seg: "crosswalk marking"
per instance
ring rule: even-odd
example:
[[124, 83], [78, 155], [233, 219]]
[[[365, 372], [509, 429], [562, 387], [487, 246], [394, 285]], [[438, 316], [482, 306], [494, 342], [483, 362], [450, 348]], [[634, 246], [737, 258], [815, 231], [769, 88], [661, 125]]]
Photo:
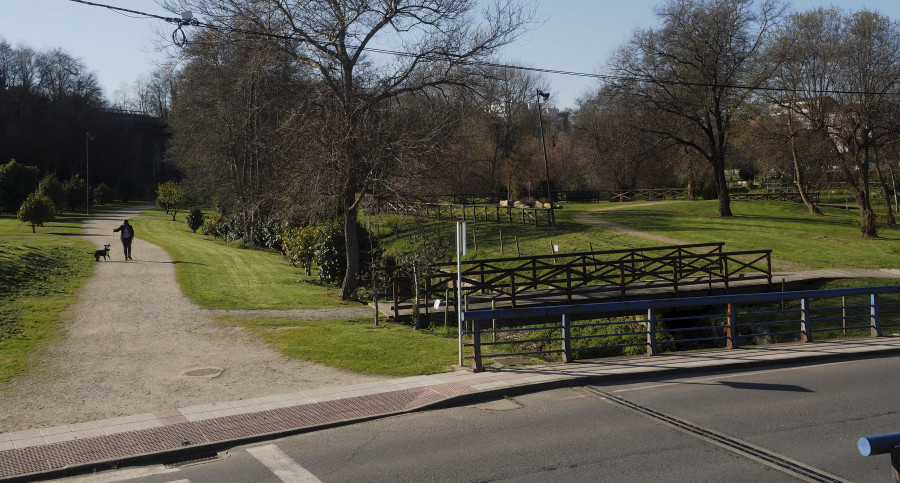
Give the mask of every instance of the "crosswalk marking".
[[261, 463], [267, 467], [280, 479], [286, 483], [322, 483], [317, 477], [295, 462], [275, 445], [266, 445], [247, 449], [248, 452]]

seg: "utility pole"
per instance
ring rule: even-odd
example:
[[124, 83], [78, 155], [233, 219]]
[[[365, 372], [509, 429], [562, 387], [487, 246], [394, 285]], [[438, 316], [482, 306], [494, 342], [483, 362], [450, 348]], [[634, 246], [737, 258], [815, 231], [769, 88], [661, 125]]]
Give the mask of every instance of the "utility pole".
[[547, 151], [542, 117], [541, 97], [545, 101], [548, 99], [550, 94], [537, 89], [537, 99], [539, 119], [541, 146], [542, 144], [543, 154], [545, 165], [545, 173], [547, 184], [547, 188], [548, 200], [550, 204], [550, 223], [551, 227], [555, 227], [555, 220], [553, 203]]

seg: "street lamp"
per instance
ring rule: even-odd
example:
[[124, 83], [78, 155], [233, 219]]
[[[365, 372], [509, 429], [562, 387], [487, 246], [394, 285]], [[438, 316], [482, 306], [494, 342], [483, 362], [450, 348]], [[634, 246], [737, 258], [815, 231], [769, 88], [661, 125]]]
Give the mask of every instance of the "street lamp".
[[550, 221], [551, 227], [555, 227], [555, 220], [551, 187], [548, 158], [546, 146], [542, 116], [541, 97], [546, 102], [550, 95], [550, 94], [542, 91], [538, 88], [536, 92], [537, 94], [537, 99], [540, 130], [540, 136], [545, 164], [545, 172], [547, 183], [548, 200], [550, 205]]
[[89, 142], [95, 138], [88, 132], [86, 132], [85, 140], [86, 152], [86, 176], [85, 180], [86, 184], [86, 214], [89, 215], [90, 194], [89, 175]]

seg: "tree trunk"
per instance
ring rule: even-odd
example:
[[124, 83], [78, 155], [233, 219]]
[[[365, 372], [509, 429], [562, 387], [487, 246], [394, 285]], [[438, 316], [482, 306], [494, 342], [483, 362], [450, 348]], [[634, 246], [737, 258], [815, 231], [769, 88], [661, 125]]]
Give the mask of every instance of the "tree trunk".
[[350, 300], [355, 298], [358, 285], [358, 280], [360, 252], [357, 228], [358, 211], [353, 207], [355, 195], [354, 191], [346, 189], [343, 195], [344, 235], [346, 259], [346, 270], [341, 290], [341, 296], [342, 300]]
[[891, 225], [896, 225], [896, 221], [893, 212], [893, 208], [891, 200], [891, 194], [885, 178], [882, 171], [882, 167], [880, 161], [876, 160], [876, 168], [879, 182], [883, 193], [886, 210], [886, 224]]
[[799, 162], [799, 157], [797, 154], [793, 125], [791, 118], [789, 118], [788, 123], [789, 129], [791, 133], [790, 138], [790, 147], [795, 176], [796, 186], [802, 201], [806, 206], [811, 214], [823, 215], [823, 214], [819, 208], [810, 200], [806, 191], [805, 182], [805, 178]]
[[725, 175], [724, 164], [724, 160], [720, 160], [714, 166], [719, 215], [723, 217], [728, 217], [733, 216], [730, 206], [730, 197], [727, 185], [727, 181]]

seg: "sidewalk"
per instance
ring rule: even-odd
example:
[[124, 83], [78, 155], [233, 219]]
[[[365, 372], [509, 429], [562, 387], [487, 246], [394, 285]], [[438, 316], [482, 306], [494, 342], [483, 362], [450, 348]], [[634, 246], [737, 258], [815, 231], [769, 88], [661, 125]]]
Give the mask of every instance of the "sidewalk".
[[757, 366], [837, 359], [848, 359], [900, 353], [900, 336], [772, 346], [754, 348], [681, 353], [644, 357], [583, 361], [572, 363], [474, 373], [466, 370], [434, 375], [403, 378], [291, 393], [283, 395], [167, 410], [121, 418], [0, 434], [0, 479], [37, 480], [136, 464], [157, 463], [207, 455], [235, 445], [442, 405], [463, 403], [485, 397], [541, 390], [557, 387], [649, 377], [670, 376], [702, 371], [743, 369]]

